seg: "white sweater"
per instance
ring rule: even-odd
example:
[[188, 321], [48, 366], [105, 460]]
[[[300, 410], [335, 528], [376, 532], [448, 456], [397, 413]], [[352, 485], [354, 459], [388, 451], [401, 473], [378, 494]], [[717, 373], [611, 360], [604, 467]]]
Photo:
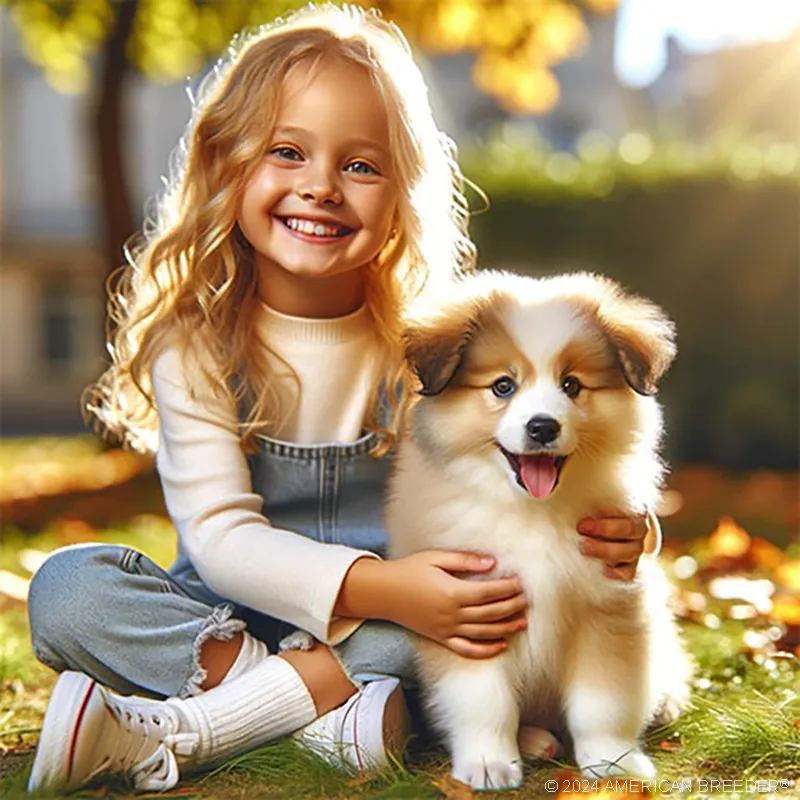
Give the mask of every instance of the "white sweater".
[[[293, 624], [328, 643], [337, 643], [354, 631], [362, 621], [331, 617], [345, 574], [357, 558], [376, 555], [339, 545], [319, 543], [293, 532], [276, 528], [261, 514], [262, 498], [253, 491], [248, 464], [239, 444], [238, 415], [233, 403], [213, 395], [210, 388], [192, 396], [188, 387], [204, 386], [198, 365], [187, 364], [176, 349], [166, 350], [156, 361], [153, 371], [154, 390], [160, 419], [160, 436], [156, 460], [167, 507], [185, 550], [203, 581], [218, 595]], [[290, 317], [263, 306], [257, 329], [260, 336], [296, 370], [302, 389], [298, 406], [273, 436], [297, 444], [351, 442], [361, 435], [369, 397], [380, 371], [380, 345], [366, 307], [337, 319], [310, 319]]]

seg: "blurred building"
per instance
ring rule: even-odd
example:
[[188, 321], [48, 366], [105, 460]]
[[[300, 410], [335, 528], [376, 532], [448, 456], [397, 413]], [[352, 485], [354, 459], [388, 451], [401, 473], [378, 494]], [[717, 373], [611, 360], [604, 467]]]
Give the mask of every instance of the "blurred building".
[[439, 123], [459, 142], [486, 135], [499, 123], [511, 120], [521, 129], [534, 129], [557, 150], [572, 150], [579, 135], [589, 129], [604, 133], [613, 140], [618, 140], [627, 130], [626, 90], [619, 83], [614, 70], [614, 55], [617, 23], [616, 14], [596, 15], [586, 13], [590, 39], [585, 50], [577, 56], [564, 61], [552, 68], [560, 86], [560, 101], [552, 111], [543, 115], [512, 115], [502, 109], [493, 98], [478, 91], [470, 81], [470, 71], [474, 58], [467, 54], [432, 59], [425, 70], [429, 80]]
[[[79, 400], [81, 391], [102, 370], [105, 264], [98, 246], [101, 214], [97, 204], [91, 95], [63, 95], [51, 87], [20, 50], [18, 36], [4, 9], [0, 11], [0, 134], [2, 138], [0, 196], [0, 429], [3, 435], [76, 430], [82, 427]], [[191, 108], [182, 84], [161, 87], [133, 76], [129, 77], [127, 135], [124, 146], [135, 207], [141, 209], [149, 193], [158, 188], [170, 149], [176, 145]]]
[[666, 67], [660, 76], [647, 87], [631, 92], [630, 120], [633, 125], [653, 132], [656, 136], [701, 142], [721, 133], [746, 138], [767, 134], [781, 141], [800, 142], [800, 28], [784, 40], [732, 47], [704, 53], [687, 52], [674, 37], [668, 40]]

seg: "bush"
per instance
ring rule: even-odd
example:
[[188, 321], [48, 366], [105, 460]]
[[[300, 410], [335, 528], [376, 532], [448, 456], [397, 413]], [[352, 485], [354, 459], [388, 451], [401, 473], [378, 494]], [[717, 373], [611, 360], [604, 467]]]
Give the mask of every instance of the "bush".
[[661, 304], [677, 323], [679, 357], [661, 387], [668, 418], [668, 458], [674, 462], [708, 462], [739, 469], [768, 468], [794, 470], [798, 468], [798, 397], [800, 265], [800, 185], [794, 176], [745, 182], [721, 175], [719, 171], [665, 176], [661, 181], [633, 179], [631, 171], [623, 169], [606, 196], [593, 195], [578, 178], [569, 191], [529, 165], [530, 174], [491, 172], [474, 159], [465, 161], [465, 172], [488, 190], [492, 206], [487, 213], [474, 216], [471, 228], [483, 267], [508, 268], [534, 276], [578, 268], [601, 272]]

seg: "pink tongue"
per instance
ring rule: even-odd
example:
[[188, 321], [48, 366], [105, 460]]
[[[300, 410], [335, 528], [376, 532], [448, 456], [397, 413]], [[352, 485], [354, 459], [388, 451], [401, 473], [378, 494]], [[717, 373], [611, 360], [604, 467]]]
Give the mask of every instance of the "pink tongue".
[[547, 497], [553, 491], [557, 478], [557, 472], [554, 460], [551, 456], [544, 456], [520, 455], [521, 475], [524, 484], [529, 493], [534, 497], [540, 499]]

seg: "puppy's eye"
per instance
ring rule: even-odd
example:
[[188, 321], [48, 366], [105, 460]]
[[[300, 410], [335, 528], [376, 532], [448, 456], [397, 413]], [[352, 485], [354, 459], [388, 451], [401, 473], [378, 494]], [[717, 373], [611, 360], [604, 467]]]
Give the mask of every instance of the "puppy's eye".
[[491, 389], [495, 395], [500, 398], [506, 398], [514, 394], [517, 388], [513, 379], [507, 376], [503, 376], [495, 381], [492, 385]]
[[582, 390], [583, 386], [578, 378], [570, 375], [564, 378], [561, 385], [562, 390], [569, 398], [573, 399], [577, 397]]

